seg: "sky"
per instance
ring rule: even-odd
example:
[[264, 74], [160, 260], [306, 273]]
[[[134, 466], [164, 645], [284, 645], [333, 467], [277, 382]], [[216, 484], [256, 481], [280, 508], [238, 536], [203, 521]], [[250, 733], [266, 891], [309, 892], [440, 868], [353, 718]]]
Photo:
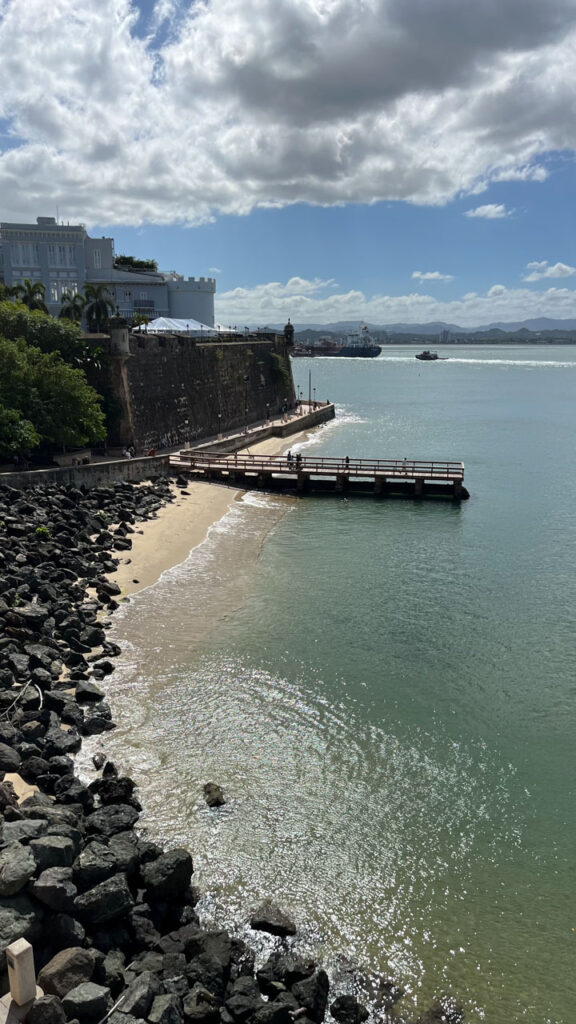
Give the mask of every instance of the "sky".
[[34, 222], [39, 215], [85, 225], [92, 236], [114, 236], [116, 252], [157, 260], [161, 269], [216, 278], [216, 321], [224, 323], [329, 323], [351, 319], [375, 324], [441, 321], [467, 326], [539, 317], [576, 318], [575, 164], [576, 134], [576, 0], [51, 0], [0, 0], [0, 221]]

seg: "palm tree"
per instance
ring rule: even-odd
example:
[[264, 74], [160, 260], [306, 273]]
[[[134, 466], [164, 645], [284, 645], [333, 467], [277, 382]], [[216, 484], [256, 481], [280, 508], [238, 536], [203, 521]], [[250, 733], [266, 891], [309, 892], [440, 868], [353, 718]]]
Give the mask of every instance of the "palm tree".
[[12, 288], [12, 293], [30, 310], [41, 310], [42, 312], [49, 313], [45, 301], [46, 288], [42, 282], [37, 281], [32, 282], [26, 277], [22, 284], [18, 284]]
[[67, 291], [62, 294], [59, 318], [65, 318], [75, 323], [80, 323], [82, 319], [86, 300], [81, 294], [73, 294]]
[[13, 289], [2, 282], [0, 282], [0, 301], [7, 301], [14, 296]]
[[97, 285], [89, 283], [85, 285], [84, 296], [84, 307], [83, 311], [87, 319], [88, 331], [91, 333], [99, 333], [105, 330], [108, 325], [109, 312], [114, 310], [114, 304], [110, 296], [109, 288], [102, 284]]

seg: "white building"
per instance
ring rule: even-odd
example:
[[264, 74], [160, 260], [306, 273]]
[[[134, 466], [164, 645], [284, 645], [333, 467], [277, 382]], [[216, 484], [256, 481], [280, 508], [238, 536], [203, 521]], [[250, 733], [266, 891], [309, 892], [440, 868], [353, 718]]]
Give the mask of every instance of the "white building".
[[120, 314], [130, 319], [139, 312], [153, 318], [160, 316], [194, 319], [209, 325], [214, 325], [214, 297], [216, 285], [213, 278], [186, 278], [175, 273], [115, 267], [114, 239], [106, 237], [91, 238], [83, 225], [66, 225], [58, 223], [54, 217], [38, 217], [36, 224], [0, 223], [0, 281], [9, 286], [17, 285], [25, 279], [42, 282], [46, 289], [46, 302], [49, 312], [58, 316], [63, 292], [82, 292], [87, 283], [104, 285]]

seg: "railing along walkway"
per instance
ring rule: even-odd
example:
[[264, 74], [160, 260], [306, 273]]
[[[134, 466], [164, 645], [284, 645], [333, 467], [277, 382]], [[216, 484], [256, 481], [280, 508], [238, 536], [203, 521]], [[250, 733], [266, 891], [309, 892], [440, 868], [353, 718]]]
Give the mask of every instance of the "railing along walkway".
[[171, 465], [184, 468], [200, 474], [215, 472], [232, 475], [236, 472], [247, 475], [270, 474], [274, 476], [297, 475], [301, 473], [317, 477], [376, 478], [457, 482], [464, 480], [464, 463], [452, 461], [397, 459], [371, 459], [301, 456], [252, 455], [248, 454], [218, 455], [211, 453], [199, 453], [193, 450], [184, 450], [171, 457]]

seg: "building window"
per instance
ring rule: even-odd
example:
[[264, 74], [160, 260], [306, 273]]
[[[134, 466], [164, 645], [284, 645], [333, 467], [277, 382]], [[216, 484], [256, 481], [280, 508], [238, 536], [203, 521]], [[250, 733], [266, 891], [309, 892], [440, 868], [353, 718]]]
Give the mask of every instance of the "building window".
[[59, 291], [58, 282], [55, 281], [50, 283], [50, 301], [54, 303], [59, 302]]
[[102, 255], [101, 250], [98, 248], [93, 250], [93, 261], [94, 269], [98, 269], [98, 270], [102, 268]]
[[56, 246], [53, 244], [48, 244], [48, 260], [49, 266], [56, 266]]

